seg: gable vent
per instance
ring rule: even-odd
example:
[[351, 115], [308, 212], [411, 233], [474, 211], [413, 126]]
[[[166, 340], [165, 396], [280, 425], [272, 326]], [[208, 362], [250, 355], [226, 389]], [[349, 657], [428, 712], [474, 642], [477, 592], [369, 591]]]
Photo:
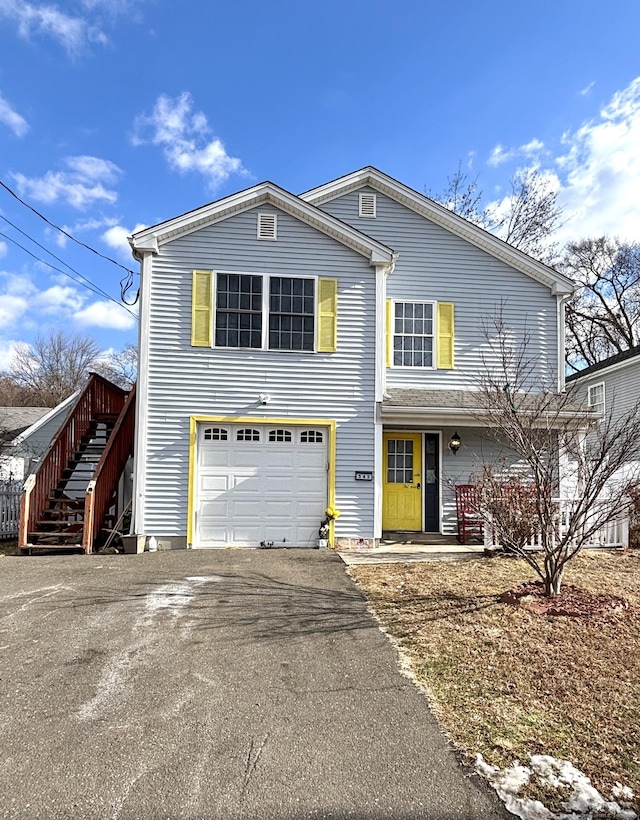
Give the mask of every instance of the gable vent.
[[376, 194], [372, 193], [361, 193], [359, 196], [359, 216], [365, 218], [376, 218]]
[[277, 215], [274, 213], [266, 213], [262, 212], [258, 214], [258, 221], [257, 238], [261, 240], [277, 240]]

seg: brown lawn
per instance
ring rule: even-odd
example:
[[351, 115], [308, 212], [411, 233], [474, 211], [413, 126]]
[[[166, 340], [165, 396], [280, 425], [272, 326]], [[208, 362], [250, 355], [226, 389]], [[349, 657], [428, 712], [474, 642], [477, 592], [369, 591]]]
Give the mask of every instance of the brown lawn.
[[457, 562], [363, 565], [351, 567], [349, 572], [365, 592], [375, 614], [402, 651], [416, 680], [424, 687], [435, 712], [454, 744], [471, 758], [479, 751], [489, 763], [503, 767], [519, 759], [526, 763], [530, 754], [544, 753], [568, 760], [587, 774], [605, 797], [617, 781], [632, 788], [636, 796], [640, 795], [640, 553], [583, 553], [569, 564], [564, 581], [587, 591], [624, 597], [628, 607], [579, 617], [541, 615], [497, 600], [502, 593], [534, 578], [529, 566], [517, 559], [502, 558]]

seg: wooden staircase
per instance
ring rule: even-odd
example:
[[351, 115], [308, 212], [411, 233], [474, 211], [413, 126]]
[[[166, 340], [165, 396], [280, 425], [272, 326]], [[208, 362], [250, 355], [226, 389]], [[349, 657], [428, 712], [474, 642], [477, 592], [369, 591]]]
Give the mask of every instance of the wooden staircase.
[[117, 513], [117, 495], [119, 482], [127, 461], [133, 450], [135, 411], [135, 387], [128, 393], [97, 374], [92, 374], [72, 410], [54, 438], [36, 473], [26, 480], [21, 506], [19, 544], [20, 550], [82, 548], [87, 554], [93, 550], [101, 530], [113, 527]]

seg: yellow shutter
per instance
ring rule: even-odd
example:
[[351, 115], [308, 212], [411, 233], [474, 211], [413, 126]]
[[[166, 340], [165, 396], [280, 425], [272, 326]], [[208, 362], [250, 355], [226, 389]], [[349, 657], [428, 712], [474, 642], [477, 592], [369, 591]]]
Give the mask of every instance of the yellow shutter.
[[191, 341], [192, 346], [212, 347], [212, 282], [213, 274], [209, 271], [195, 271], [193, 272], [192, 291], [192, 318]]
[[386, 305], [386, 367], [389, 368], [392, 364], [392, 350], [393, 330], [392, 324], [393, 320], [392, 311], [393, 300], [387, 300]]
[[336, 352], [337, 346], [337, 279], [321, 278], [318, 281], [318, 317], [317, 348], [319, 352]]
[[437, 305], [437, 369], [454, 369], [454, 303], [449, 303], [439, 302]]

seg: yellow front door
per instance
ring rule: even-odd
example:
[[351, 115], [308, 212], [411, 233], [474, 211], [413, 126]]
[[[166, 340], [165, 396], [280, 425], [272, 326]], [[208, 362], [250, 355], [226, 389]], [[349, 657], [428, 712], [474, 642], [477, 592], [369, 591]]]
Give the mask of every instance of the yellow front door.
[[383, 433], [384, 462], [383, 495], [383, 530], [399, 530], [420, 531], [422, 527], [422, 489], [421, 466], [422, 458], [421, 433]]

